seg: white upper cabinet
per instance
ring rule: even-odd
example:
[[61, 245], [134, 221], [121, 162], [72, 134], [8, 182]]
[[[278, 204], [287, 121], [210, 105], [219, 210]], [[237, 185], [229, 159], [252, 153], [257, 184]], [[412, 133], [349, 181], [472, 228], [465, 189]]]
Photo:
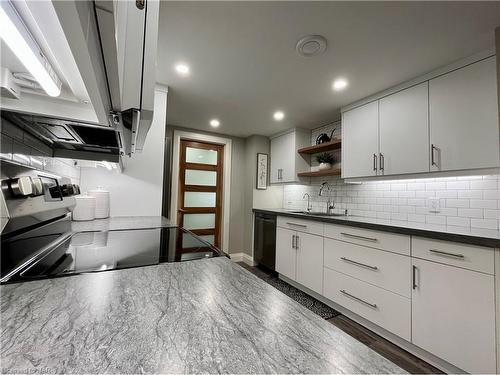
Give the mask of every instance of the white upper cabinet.
[[310, 131], [299, 129], [294, 129], [296, 130], [271, 138], [271, 156], [270, 183], [283, 183], [299, 181], [297, 173], [309, 169], [309, 161], [301, 155], [297, 153], [297, 149], [311, 145], [311, 136]]
[[381, 94], [370, 102], [343, 112], [342, 125], [343, 132], [342, 147], [342, 178], [351, 178], [411, 174], [459, 170], [470, 170], [500, 167], [500, 149], [496, 62], [495, 55], [459, 68], [454, 67], [447, 73], [437, 72], [429, 79], [391, 94]]
[[418, 85], [385, 97], [379, 101], [379, 131], [380, 141], [379, 174], [388, 175], [428, 172], [429, 168], [428, 115], [428, 83], [424, 82]]
[[342, 114], [342, 144], [342, 178], [377, 176], [378, 154], [378, 100], [345, 112]]
[[431, 156], [434, 162], [431, 166], [431, 171], [442, 171], [499, 167], [499, 135], [496, 64], [494, 56], [436, 78], [429, 81], [430, 136]]

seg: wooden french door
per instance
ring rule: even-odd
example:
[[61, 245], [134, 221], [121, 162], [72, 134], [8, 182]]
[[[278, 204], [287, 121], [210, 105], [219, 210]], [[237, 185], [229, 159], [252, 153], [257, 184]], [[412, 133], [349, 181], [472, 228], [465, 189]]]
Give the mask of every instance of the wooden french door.
[[[181, 140], [180, 146], [179, 165], [178, 215], [178, 225], [189, 230], [215, 246], [220, 248], [221, 240], [221, 224], [223, 195], [223, 160], [224, 146], [215, 144], [186, 140]], [[181, 245], [182, 249], [187, 246]]]

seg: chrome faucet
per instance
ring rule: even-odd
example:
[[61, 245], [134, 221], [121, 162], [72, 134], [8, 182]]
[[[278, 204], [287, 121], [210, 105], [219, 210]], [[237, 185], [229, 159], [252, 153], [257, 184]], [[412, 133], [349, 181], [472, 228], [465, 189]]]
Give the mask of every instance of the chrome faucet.
[[311, 198], [309, 194], [307, 193], [304, 194], [302, 199], [305, 199], [307, 196], [307, 212], [310, 212], [312, 209], [312, 205], [310, 203], [310, 198]]
[[[328, 193], [327, 208], [326, 213], [329, 214], [331, 214], [334, 208], [334, 202], [331, 198], [330, 194], [329, 195]], [[324, 189], [328, 189], [326, 190], [330, 193], [331, 189], [331, 187], [329, 183], [325, 181], [325, 182], [322, 183], [319, 192], [319, 196], [323, 196]]]

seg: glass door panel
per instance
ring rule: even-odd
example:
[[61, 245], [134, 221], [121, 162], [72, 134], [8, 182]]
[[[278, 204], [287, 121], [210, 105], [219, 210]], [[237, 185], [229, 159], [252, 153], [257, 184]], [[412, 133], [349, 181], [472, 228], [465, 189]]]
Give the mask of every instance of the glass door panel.
[[183, 227], [188, 230], [205, 229], [211, 229], [215, 228], [215, 213], [203, 214], [189, 214], [185, 213], [184, 216], [184, 222]]
[[194, 170], [190, 169], [186, 169], [185, 174], [185, 184], [188, 185], [211, 186], [216, 186], [217, 180], [217, 171]]
[[210, 207], [216, 207], [216, 193], [208, 192], [185, 192], [184, 203], [184, 207], [203, 207], [201, 208]]
[[212, 165], [217, 165], [218, 153], [217, 151], [213, 150], [204, 149], [198, 148], [186, 147], [186, 163], [192, 163]]

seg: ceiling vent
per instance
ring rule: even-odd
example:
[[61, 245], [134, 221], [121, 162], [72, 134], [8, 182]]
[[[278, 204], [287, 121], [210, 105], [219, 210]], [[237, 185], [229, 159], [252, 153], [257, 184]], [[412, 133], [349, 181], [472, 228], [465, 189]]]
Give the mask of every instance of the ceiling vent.
[[302, 56], [306, 57], [310, 57], [315, 56], [321, 54], [326, 50], [327, 46], [327, 39], [320, 35], [310, 35], [305, 37], [304, 37], [297, 42], [296, 47], [297, 52]]

